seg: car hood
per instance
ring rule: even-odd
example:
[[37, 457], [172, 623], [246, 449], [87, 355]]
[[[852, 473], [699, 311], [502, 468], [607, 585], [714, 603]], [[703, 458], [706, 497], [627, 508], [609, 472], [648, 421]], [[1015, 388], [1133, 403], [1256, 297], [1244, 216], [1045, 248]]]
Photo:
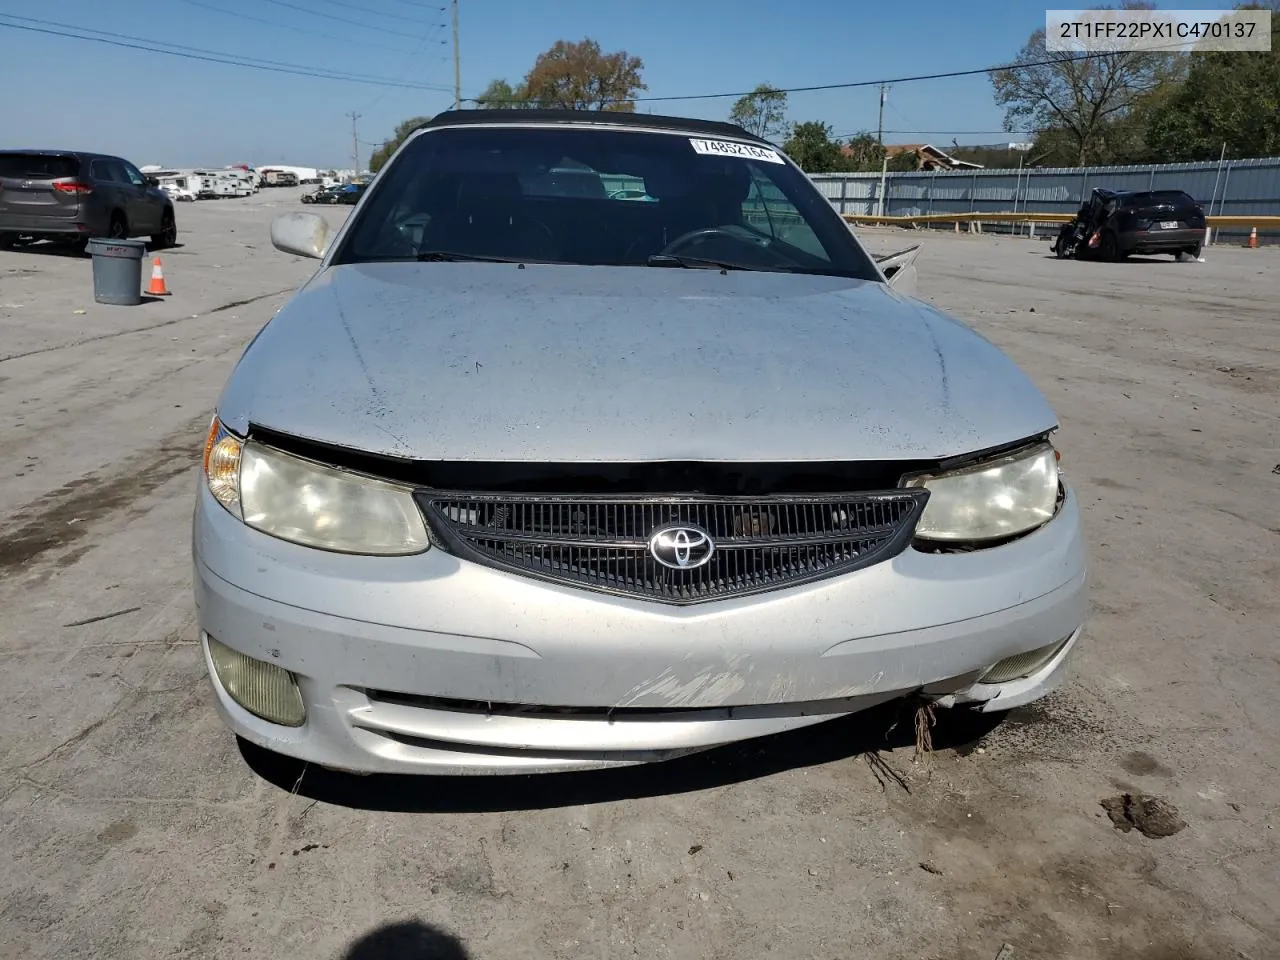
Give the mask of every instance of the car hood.
[[1002, 352], [959, 321], [875, 282], [820, 276], [699, 269], [469, 263], [362, 263], [324, 268], [260, 331], [237, 365], [220, 398], [219, 415], [229, 428], [243, 432], [252, 424], [304, 438], [378, 454], [426, 460], [519, 461], [779, 461], [943, 458], [1013, 442], [1056, 427], [1056, 418], [1038, 390]]

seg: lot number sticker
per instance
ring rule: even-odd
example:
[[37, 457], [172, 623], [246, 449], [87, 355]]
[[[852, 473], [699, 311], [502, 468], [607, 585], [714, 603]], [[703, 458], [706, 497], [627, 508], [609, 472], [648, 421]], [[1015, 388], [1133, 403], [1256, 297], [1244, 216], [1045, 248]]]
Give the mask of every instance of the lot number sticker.
[[725, 141], [690, 138], [690, 142], [695, 152], [702, 155], [729, 156], [758, 160], [772, 163], [783, 164], [783, 160], [776, 151], [752, 145]]

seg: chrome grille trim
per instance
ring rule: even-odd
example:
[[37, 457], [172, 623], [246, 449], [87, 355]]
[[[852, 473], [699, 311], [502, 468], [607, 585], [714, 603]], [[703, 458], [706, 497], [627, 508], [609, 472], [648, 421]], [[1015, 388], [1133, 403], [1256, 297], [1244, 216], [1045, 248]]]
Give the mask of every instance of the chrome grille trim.
[[[493, 568], [590, 591], [678, 605], [747, 596], [826, 579], [889, 559], [907, 547], [929, 494], [924, 489], [902, 489], [833, 495], [759, 497], [533, 494], [424, 490], [414, 493], [437, 545], [458, 557]], [[648, 539], [655, 529], [674, 522], [704, 529], [714, 541], [714, 554], [703, 567], [672, 570], [659, 564], [648, 551]]]

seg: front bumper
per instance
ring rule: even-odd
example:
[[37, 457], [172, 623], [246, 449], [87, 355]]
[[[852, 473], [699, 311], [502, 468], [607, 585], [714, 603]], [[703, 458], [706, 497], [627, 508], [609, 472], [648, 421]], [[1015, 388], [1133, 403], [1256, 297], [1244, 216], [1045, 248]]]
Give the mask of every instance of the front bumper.
[[[686, 609], [605, 596], [530, 580], [469, 563], [437, 550], [409, 558], [367, 558], [325, 553], [280, 541], [246, 527], [221, 508], [201, 485], [194, 520], [195, 591], [201, 633], [255, 659], [286, 668], [297, 678], [308, 719], [296, 729], [268, 723], [239, 707], [213, 675], [217, 707], [235, 733], [263, 747], [332, 768], [363, 772], [474, 773], [542, 772], [663, 760], [712, 746], [802, 727], [917, 691], [947, 704], [1006, 710], [1042, 696], [1058, 683], [1087, 613], [1085, 554], [1078, 505], [1070, 490], [1056, 519], [1020, 541], [968, 554], [933, 555], [909, 550], [890, 561], [815, 584]], [[977, 679], [998, 661], [1062, 641], [1063, 647], [1028, 676], [1000, 684], [978, 684]]]

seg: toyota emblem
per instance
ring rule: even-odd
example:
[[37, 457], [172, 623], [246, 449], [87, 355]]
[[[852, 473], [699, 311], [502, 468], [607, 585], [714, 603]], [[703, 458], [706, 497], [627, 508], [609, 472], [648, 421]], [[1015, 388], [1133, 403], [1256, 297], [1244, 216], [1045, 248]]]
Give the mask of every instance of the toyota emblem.
[[706, 531], [696, 526], [680, 524], [669, 524], [656, 529], [649, 538], [648, 549], [655, 560], [664, 567], [680, 570], [696, 569], [708, 563], [714, 552], [714, 542]]

